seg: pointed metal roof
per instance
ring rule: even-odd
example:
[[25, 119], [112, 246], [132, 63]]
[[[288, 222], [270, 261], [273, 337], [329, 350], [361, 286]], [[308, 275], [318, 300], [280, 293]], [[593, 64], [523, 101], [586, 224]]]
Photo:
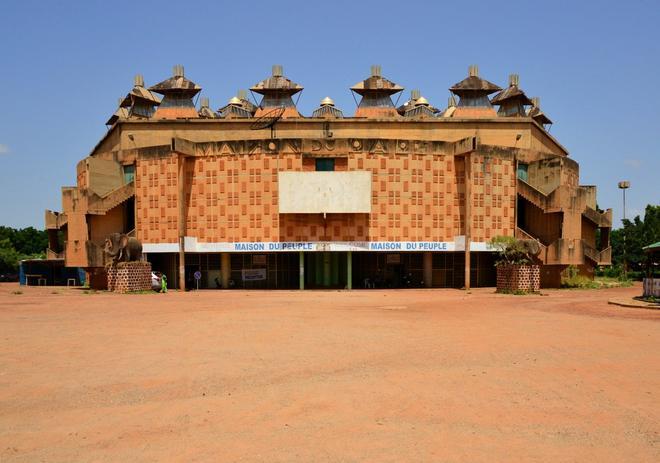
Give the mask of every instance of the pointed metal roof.
[[548, 124], [552, 124], [552, 122], [545, 114], [540, 108], [540, 100], [537, 96], [531, 99], [533, 106], [527, 111], [527, 116], [532, 118], [538, 123], [543, 126]]
[[539, 107], [533, 107], [529, 110], [527, 115], [533, 119], [541, 125], [552, 124], [552, 122]]
[[371, 69], [371, 76], [364, 80], [357, 83], [352, 87], [350, 89], [361, 95], [368, 93], [378, 93], [390, 95], [397, 93], [405, 89], [401, 86], [381, 76], [381, 67], [375, 64]]
[[461, 81], [453, 85], [449, 90], [459, 96], [475, 92], [479, 92], [487, 95], [502, 90], [500, 87], [478, 76], [478, 68], [475, 64], [469, 67], [469, 76]]
[[180, 93], [188, 94], [191, 97], [201, 91], [201, 87], [196, 84], [185, 77], [183, 66], [179, 65], [175, 65], [173, 72], [173, 76], [149, 88], [150, 91], [165, 95], [167, 94]]
[[151, 91], [145, 88], [143, 78], [140, 74], [139, 74], [134, 77], [134, 86], [128, 93], [120, 103], [120, 107], [129, 107], [135, 104], [136, 100], [143, 100], [144, 103], [155, 105], [159, 105], [161, 101], [161, 98]]
[[321, 100], [319, 107], [313, 111], [312, 116], [314, 118], [343, 118], [343, 112], [339, 109], [335, 107], [334, 102], [330, 97], [326, 97]]
[[297, 93], [303, 90], [303, 87], [289, 79], [283, 76], [283, 69], [281, 65], [274, 65], [271, 76], [256, 84], [250, 88], [250, 90], [263, 95], [270, 93], [284, 93], [292, 95]]
[[108, 120], [105, 124], [110, 126], [115, 124], [118, 120], [123, 119], [128, 119], [130, 116], [129, 109], [125, 107], [119, 107]]
[[202, 118], [215, 118], [217, 117], [216, 113], [212, 110], [210, 108], [209, 98], [204, 96], [201, 100], [200, 108], [198, 112], [199, 116]]
[[521, 104], [526, 105], [532, 105], [532, 101], [527, 97], [523, 90], [519, 89], [519, 79], [517, 74], [513, 74], [509, 76], [509, 87], [508, 87], [500, 92], [491, 99], [492, 104], [500, 105], [505, 102], [516, 99], [520, 101]]

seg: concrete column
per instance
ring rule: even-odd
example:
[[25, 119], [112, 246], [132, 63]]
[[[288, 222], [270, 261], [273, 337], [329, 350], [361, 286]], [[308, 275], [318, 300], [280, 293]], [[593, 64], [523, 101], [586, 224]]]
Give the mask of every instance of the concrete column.
[[186, 286], [185, 269], [185, 234], [186, 230], [185, 223], [186, 218], [185, 197], [185, 156], [180, 154], [178, 157], [178, 195], [177, 199], [178, 207], [178, 224], [179, 258], [179, 290], [184, 291]]
[[423, 258], [423, 277], [425, 285], [428, 288], [432, 287], [432, 268], [433, 254], [430, 252], [425, 252]]
[[346, 286], [348, 290], [352, 290], [352, 252], [348, 250], [347, 255], [347, 284]]
[[221, 253], [221, 283], [223, 289], [229, 289], [230, 269], [230, 253]]
[[465, 168], [465, 286], [465, 290], [470, 289], [470, 256], [471, 228], [472, 213], [471, 212], [471, 193], [472, 189], [471, 182], [471, 154], [467, 153], [464, 158]]
[[322, 252], [323, 266], [323, 286], [328, 288], [331, 284], [332, 279], [331, 278], [331, 269], [332, 257], [329, 252]]
[[302, 290], [304, 289], [305, 273], [304, 256], [304, 252], [300, 251], [299, 254], [299, 289]]

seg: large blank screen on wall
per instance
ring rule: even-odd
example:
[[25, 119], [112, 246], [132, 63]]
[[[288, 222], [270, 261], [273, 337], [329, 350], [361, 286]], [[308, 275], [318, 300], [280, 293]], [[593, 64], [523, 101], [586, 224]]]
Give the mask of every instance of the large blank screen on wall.
[[371, 213], [371, 171], [359, 171], [339, 172], [278, 172], [279, 196], [279, 213]]

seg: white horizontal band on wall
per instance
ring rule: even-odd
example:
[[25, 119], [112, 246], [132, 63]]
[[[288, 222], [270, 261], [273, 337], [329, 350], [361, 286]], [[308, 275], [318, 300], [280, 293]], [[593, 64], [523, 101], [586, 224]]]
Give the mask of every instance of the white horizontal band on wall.
[[[216, 253], [220, 252], [235, 253], [274, 252], [344, 252], [348, 251], [363, 252], [441, 252], [464, 251], [464, 244], [458, 240], [453, 242], [419, 241], [367, 241], [345, 242], [336, 241], [328, 242], [228, 242], [203, 243], [197, 242], [196, 237], [185, 237], [185, 252], [196, 253]], [[179, 247], [177, 243], [143, 243], [143, 253], [164, 253], [179, 252]], [[492, 251], [487, 242], [471, 242], [470, 249], [475, 252]]]

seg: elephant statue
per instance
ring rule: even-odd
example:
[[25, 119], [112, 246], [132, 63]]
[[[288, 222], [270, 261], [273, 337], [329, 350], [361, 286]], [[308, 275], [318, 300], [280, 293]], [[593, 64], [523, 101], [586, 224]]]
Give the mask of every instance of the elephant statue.
[[113, 233], [105, 240], [104, 249], [107, 264], [111, 265], [115, 265], [121, 262], [141, 261], [142, 256], [142, 244], [138, 239], [122, 233]]
[[531, 257], [535, 257], [540, 253], [541, 249], [540, 245], [538, 241], [534, 239], [524, 239], [520, 241], [522, 248], [527, 255]]

